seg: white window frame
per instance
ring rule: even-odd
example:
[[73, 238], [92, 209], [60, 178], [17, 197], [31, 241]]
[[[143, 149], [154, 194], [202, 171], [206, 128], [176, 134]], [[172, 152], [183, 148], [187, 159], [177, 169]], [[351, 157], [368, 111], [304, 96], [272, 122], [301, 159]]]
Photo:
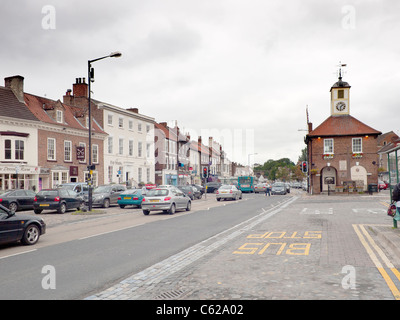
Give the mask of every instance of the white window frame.
[[59, 170], [55, 171], [52, 171], [51, 174], [51, 184], [52, 188], [56, 188], [58, 185], [69, 182], [69, 174], [68, 170]]
[[109, 126], [113, 126], [113, 114], [108, 114], [107, 117], [107, 123]]
[[54, 138], [47, 138], [47, 160], [56, 160], [56, 139]]
[[100, 163], [99, 162], [99, 146], [96, 144], [92, 144], [92, 162], [96, 164]]
[[143, 145], [141, 141], [139, 141], [138, 144], [138, 157], [142, 157], [143, 153], [143, 149], [142, 151]]
[[56, 122], [59, 123], [63, 123], [63, 111], [61, 110], [56, 110]]
[[121, 155], [123, 155], [124, 149], [124, 138], [119, 138], [118, 150], [118, 154]]
[[[324, 154], [334, 154], [334, 139], [330, 138], [328, 139], [324, 139]], [[331, 142], [331, 145], [327, 144], [330, 142]]]
[[72, 141], [66, 140], [64, 140], [64, 161], [67, 162], [72, 162]]
[[[352, 138], [352, 152], [355, 153], [360, 153], [364, 152], [361, 150], [363, 149], [362, 146], [362, 138]], [[355, 141], [359, 141], [361, 143], [357, 144], [355, 143]]]
[[112, 154], [113, 152], [113, 136], [109, 136], [107, 142], [108, 140], [108, 144], [107, 148], [108, 154]]
[[133, 156], [134, 154], [134, 142], [133, 140], [129, 140], [129, 145], [128, 152], [129, 156]]

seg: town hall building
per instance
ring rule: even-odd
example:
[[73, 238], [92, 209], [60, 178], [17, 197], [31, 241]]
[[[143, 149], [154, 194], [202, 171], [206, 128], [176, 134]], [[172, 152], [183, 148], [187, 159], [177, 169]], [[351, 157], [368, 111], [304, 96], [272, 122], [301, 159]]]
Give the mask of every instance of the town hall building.
[[368, 185], [377, 184], [378, 178], [378, 137], [381, 133], [350, 115], [350, 85], [342, 79], [341, 70], [339, 70], [339, 79], [330, 89], [331, 96], [330, 101], [330, 116], [313, 130], [312, 123], [308, 122], [308, 133], [304, 139], [307, 146], [308, 164], [309, 192], [315, 194], [334, 192], [359, 192], [368, 190]]

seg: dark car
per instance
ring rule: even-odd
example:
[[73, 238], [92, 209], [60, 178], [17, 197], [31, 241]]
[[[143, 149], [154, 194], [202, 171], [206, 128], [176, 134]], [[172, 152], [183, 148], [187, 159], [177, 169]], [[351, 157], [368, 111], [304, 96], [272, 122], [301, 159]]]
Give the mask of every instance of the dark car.
[[201, 194], [199, 198], [200, 199], [205, 192], [205, 187], [200, 185], [192, 184], [192, 186], [198, 190]]
[[206, 183], [206, 192], [209, 193], [214, 193], [221, 187], [221, 183], [217, 182], [210, 182]]
[[30, 190], [24, 190], [20, 189], [22, 190], [10, 190], [0, 195], [0, 204], [7, 208], [8, 208], [12, 211], [16, 212], [17, 210], [28, 209], [33, 209], [33, 204], [36, 193]]
[[34, 213], [39, 214], [44, 210], [56, 210], [61, 214], [65, 213], [68, 209], [81, 209], [84, 204], [84, 201], [82, 197], [72, 190], [62, 188], [56, 189], [43, 189], [37, 193], [34, 199]]
[[201, 193], [198, 189], [194, 187], [189, 185], [184, 185], [186, 186], [178, 186], [178, 190], [179, 189], [185, 193], [191, 200], [198, 199], [202, 198], [201, 197]]
[[24, 244], [28, 245], [32, 245], [36, 243], [41, 235], [45, 234], [46, 230], [46, 225], [43, 219], [37, 217], [26, 215], [15, 215], [15, 212], [8, 209], [0, 204], [0, 244], [20, 241]]
[[58, 188], [64, 188], [69, 189], [74, 191], [79, 195], [86, 201], [88, 200], [88, 196], [89, 188], [88, 184], [85, 182], [73, 182], [69, 183], [65, 183], [58, 186]]

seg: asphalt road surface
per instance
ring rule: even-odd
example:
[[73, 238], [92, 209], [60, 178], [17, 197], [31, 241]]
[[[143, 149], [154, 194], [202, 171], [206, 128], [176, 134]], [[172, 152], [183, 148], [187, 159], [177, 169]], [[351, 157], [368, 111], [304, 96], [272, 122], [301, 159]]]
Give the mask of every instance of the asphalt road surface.
[[[110, 218], [106, 214], [95, 219], [66, 223], [48, 227], [48, 233], [42, 237], [37, 245], [30, 247], [16, 245], [2, 246], [0, 250], [0, 299], [81, 299], [108, 287], [122, 279], [238, 224], [260, 213], [260, 208], [276, 205], [286, 197], [267, 197], [260, 195], [245, 195], [243, 200], [220, 202], [217, 207], [189, 212], [179, 212], [172, 216], [163, 214], [153, 214], [144, 217], [140, 210], [133, 210], [114, 215]], [[215, 204], [213, 195], [208, 195], [210, 201]]]

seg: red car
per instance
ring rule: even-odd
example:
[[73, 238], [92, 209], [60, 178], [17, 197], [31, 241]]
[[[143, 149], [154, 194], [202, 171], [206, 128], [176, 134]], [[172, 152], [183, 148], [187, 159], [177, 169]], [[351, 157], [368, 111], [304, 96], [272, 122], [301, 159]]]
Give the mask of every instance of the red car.
[[386, 190], [388, 187], [388, 183], [381, 181], [380, 182], [379, 180], [378, 185], [379, 190]]

